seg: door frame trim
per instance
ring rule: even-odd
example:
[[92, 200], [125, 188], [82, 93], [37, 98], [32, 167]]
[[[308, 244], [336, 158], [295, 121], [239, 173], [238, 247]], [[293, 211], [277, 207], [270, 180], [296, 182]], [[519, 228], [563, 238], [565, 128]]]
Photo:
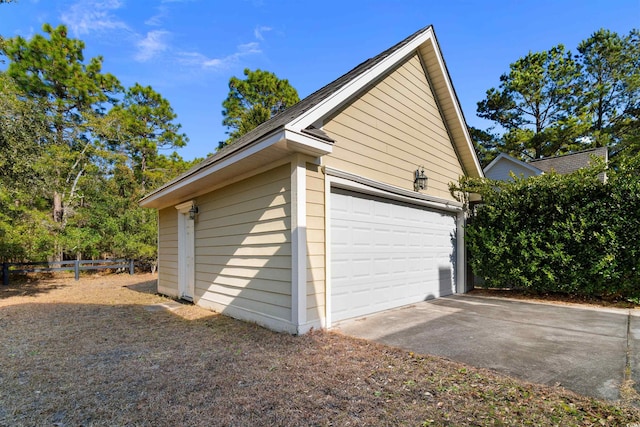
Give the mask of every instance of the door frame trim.
[[[177, 259], [178, 269], [178, 298], [193, 302], [195, 290], [195, 220], [188, 219], [189, 211], [195, 204], [195, 200], [190, 200], [175, 206], [178, 217], [178, 255]], [[187, 241], [187, 234], [186, 230], [188, 221], [194, 221], [193, 226], [194, 230], [190, 237], [189, 241]], [[187, 266], [185, 261], [190, 255], [193, 260], [190, 271], [187, 270]]]

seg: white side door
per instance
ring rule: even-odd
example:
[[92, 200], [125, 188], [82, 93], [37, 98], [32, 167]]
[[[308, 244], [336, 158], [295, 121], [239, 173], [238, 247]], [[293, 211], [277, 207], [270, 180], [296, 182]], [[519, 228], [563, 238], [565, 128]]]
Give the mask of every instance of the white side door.
[[193, 301], [195, 286], [195, 221], [189, 217], [189, 210], [194, 204], [190, 201], [177, 206], [178, 214], [178, 292], [179, 298], [189, 301]]

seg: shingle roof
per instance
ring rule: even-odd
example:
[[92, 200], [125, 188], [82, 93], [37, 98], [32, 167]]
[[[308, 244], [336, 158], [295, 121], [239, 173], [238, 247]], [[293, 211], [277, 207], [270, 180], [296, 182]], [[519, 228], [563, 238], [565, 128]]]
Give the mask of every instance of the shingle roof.
[[552, 170], [559, 174], [568, 174], [577, 170], [588, 166], [591, 161], [591, 156], [596, 156], [607, 160], [608, 152], [607, 147], [600, 147], [581, 151], [560, 156], [533, 160], [528, 163], [545, 172], [551, 172]]

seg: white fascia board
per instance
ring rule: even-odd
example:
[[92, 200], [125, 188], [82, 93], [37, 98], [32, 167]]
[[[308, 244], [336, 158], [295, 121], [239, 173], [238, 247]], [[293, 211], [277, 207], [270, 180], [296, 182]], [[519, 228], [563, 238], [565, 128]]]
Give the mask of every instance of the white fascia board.
[[332, 153], [333, 148], [332, 144], [304, 134], [292, 129], [286, 127], [284, 134], [288, 147], [292, 148], [294, 151], [299, 152], [317, 157]]
[[278, 143], [285, 138], [285, 131], [282, 130], [267, 137], [261, 141], [248, 147], [244, 150], [240, 150], [218, 161], [211, 164], [180, 181], [156, 193], [141, 201], [140, 205], [144, 207], [156, 200], [163, 197], [177, 189], [182, 188], [231, 165], [258, 152]]
[[411, 54], [422, 44], [428, 40], [433, 38], [433, 31], [430, 26], [424, 33], [418, 36], [409, 43], [396, 51], [369, 70], [357, 77], [327, 98], [297, 118], [287, 124], [286, 129], [304, 129], [326, 116], [355, 94], [375, 80]]
[[363, 73], [301, 116], [288, 123], [285, 128], [289, 130], [304, 129], [313, 124], [320, 121], [349, 99], [413, 53], [424, 43], [431, 43], [436, 56], [439, 67], [446, 83], [448, 94], [452, 101], [456, 112], [456, 123], [462, 130], [467, 148], [472, 154], [475, 169], [479, 176], [483, 176], [483, 171], [478, 159], [460, 106], [434, 34], [431, 26], [424, 33], [418, 36], [409, 43], [396, 51], [369, 70]]

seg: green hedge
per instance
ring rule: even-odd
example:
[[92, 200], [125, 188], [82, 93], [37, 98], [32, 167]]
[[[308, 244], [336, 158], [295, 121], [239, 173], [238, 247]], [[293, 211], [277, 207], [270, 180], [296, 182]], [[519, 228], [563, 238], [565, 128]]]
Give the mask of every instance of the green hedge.
[[514, 182], [502, 182], [462, 178], [458, 186], [451, 187], [454, 194], [476, 192], [482, 194], [483, 202], [472, 211], [467, 229], [466, 239], [470, 253], [470, 264], [475, 274], [484, 278], [486, 285], [490, 287], [523, 289], [535, 292], [558, 292], [577, 295], [632, 298], [640, 298], [640, 180], [635, 168], [625, 165], [617, 172], [609, 172], [609, 179], [605, 184], [596, 177], [604, 167], [600, 166], [568, 175], [547, 174], [526, 179], [513, 177]]

